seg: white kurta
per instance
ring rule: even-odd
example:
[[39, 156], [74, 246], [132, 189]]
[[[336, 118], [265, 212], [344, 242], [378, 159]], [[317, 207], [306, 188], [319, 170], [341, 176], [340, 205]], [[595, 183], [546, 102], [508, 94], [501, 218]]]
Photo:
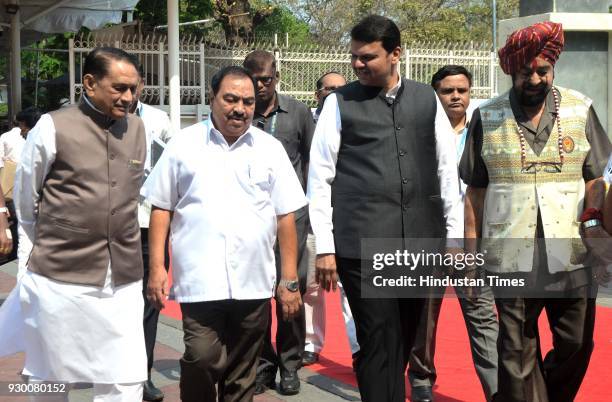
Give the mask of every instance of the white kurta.
[[[22, 351], [26, 353], [24, 374], [35, 376], [43, 380], [69, 382], [88, 382], [105, 384], [142, 382], [147, 378], [146, 356], [142, 323], [143, 315], [142, 280], [116, 287], [111, 283], [110, 260], [106, 283], [103, 287], [77, 285], [60, 282], [28, 271], [21, 277], [8, 299], [0, 308], [0, 356]], [[48, 115], [43, 115], [37, 124], [29, 133], [16, 175], [15, 202], [18, 219], [30, 243], [35, 239], [36, 205], [42, 191], [44, 180], [52, 167], [56, 154], [55, 129], [52, 118]], [[29, 251], [24, 249], [23, 253], [29, 255]]]

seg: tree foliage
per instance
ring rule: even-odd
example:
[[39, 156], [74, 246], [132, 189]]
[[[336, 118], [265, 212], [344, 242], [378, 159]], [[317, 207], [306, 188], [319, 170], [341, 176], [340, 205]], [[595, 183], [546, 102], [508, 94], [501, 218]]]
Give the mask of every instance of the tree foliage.
[[[212, 18], [215, 23], [181, 27], [181, 34], [188, 34], [192, 33], [206, 35], [220, 28], [224, 33], [226, 42], [231, 45], [251, 42], [257, 37], [288, 33], [294, 42], [306, 42], [310, 37], [309, 26], [294, 15], [282, 2], [266, 0], [181, 0], [179, 4], [179, 22], [187, 22]], [[145, 32], [153, 32], [153, 27], [167, 24], [167, 9], [165, 0], [149, 0], [140, 2], [137, 7], [135, 15], [137, 19], [143, 22]]]
[[[286, 2], [292, 11], [309, 23], [316, 42], [332, 45], [347, 41], [351, 27], [367, 14], [380, 14], [388, 16], [398, 24], [404, 42], [444, 41], [453, 42], [473, 41], [478, 42], [492, 42], [492, 0], [287, 0]], [[519, 0], [497, 0], [497, 20], [518, 16]]]

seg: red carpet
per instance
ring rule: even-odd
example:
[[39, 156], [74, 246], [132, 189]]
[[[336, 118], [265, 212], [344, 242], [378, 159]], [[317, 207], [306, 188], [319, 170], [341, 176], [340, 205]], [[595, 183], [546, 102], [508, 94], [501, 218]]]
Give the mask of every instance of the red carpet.
[[[484, 397], [472, 364], [467, 334], [458, 301], [448, 297], [442, 305], [437, 342], [436, 363], [438, 378], [434, 391], [438, 402], [473, 402], [484, 401]], [[321, 374], [352, 385], [356, 386], [356, 381], [351, 368], [351, 356], [342, 318], [338, 292], [327, 297], [327, 326], [326, 343], [319, 363], [308, 367]], [[610, 369], [607, 363], [612, 362], [612, 308], [598, 307], [595, 332], [595, 348], [586, 377], [576, 402], [601, 402], [610, 401], [610, 393], [606, 379], [610, 380]], [[541, 349], [545, 352], [551, 348], [551, 339], [544, 313], [540, 320], [540, 332], [543, 336]], [[180, 320], [180, 309], [176, 303], [170, 302], [162, 313]]]

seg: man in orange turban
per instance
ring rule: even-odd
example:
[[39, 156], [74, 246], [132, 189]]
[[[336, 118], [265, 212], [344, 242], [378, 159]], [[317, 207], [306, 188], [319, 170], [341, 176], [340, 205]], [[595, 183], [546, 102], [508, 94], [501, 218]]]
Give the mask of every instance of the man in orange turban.
[[[501, 67], [505, 73], [512, 76], [512, 89], [482, 105], [473, 113], [460, 166], [462, 180], [468, 185], [465, 202], [465, 238], [481, 238], [482, 250], [487, 256], [484, 268], [495, 295], [499, 315], [498, 362], [498, 390], [493, 399], [497, 402], [541, 401], [552, 402], [574, 401], [592, 354], [595, 311], [593, 284], [605, 282], [608, 277], [604, 267], [605, 247], [610, 247], [610, 237], [601, 227], [604, 188], [601, 176], [612, 146], [593, 109], [591, 99], [576, 91], [553, 86], [554, 66], [565, 43], [561, 24], [543, 22], [514, 32], [499, 53]], [[543, 359], [539, 346], [538, 319], [542, 310], [546, 310], [555, 347]], [[594, 247], [592, 237], [606, 243]], [[585, 259], [589, 252], [593, 259]]]

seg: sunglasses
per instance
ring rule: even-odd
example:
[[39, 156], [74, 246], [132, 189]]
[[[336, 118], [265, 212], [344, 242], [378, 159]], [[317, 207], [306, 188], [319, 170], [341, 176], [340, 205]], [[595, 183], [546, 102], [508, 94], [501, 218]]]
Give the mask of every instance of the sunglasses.
[[319, 92], [326, 91], [331, 92], [339, 88], [339, 86], [326, 86], [317, 90], [317, 92]]
[[261, 82], [263, 85], [268, 86], [272, 83], [275, 77], [273, 76], [263, 76], [259, 77], [254, 77], [254, 78], [257, 82]]

